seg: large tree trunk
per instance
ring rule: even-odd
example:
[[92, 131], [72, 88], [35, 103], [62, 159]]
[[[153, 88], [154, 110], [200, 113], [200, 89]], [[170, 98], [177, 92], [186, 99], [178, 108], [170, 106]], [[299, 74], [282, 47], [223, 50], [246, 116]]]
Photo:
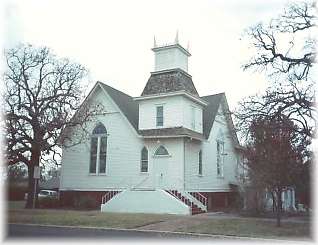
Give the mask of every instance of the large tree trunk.
[[34, 207], [33, 203], [35, 202], [35, 207], [37, 207], [37, 200], [38, 182], [36, 186], [36, 191], [35, 200], [34, 199], [35, 180], [33, 177], [34, 177], [34, 168], [35, 166], [39, 166], [40, 154], [40, 153], [38, 150], [37, 152], [33, 152], [31, 158], [31, 162], [29, 166], [28, 167], [28, 196], [25, 208], [32, 208]]
[[272, 205], [272, 211], [274, 214], [277, 209], [275, 194], [272, 190], [271, 192], [273, 204]]
[[277, 220], [276, 224], [278, 228], [279, 227], [281, 226], [281, 219], [282, 203], [282, 197], [281, 199], [282, 192], [280, 189], [277, 193], [277, 201], [276, 216]]

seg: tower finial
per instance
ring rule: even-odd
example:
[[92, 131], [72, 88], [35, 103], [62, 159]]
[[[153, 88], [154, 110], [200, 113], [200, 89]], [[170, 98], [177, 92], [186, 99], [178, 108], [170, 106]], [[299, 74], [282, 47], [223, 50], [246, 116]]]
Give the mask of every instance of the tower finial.
[[155, 35], [154, 36], [154, 48], [156, 48], [157, 47]]
[[175, 44], [178, 44], [179, 43], [178, 34], [178, 30], [176, 31]]
[[187, 46], [187, 51], [189, 51], [190, 47], [190, 41], [188, 41]]
[[156, 37], [157, 36], [153, 35], [153, 47], [156, 48], [157, 46]]

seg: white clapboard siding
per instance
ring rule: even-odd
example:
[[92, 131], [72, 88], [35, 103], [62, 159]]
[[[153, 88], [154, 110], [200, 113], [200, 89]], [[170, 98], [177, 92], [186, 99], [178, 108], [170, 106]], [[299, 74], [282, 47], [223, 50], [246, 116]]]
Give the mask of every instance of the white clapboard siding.
[[157, 128], [156, 123], [156, 106], [163, 105], [164, 108], [163, 113], [164, 121], [163, 128], [172, 127], [177, 127], [182, 126], [183, 122], [182, 121], [183, 116], [182, 111], [182, 100], [181, 96], [174, 96], [172, 97], [168, 97], [144, 100], [139, 102], [139, 129], [143, 130], [144, 129], [152, 129]]
[[[173, 188], [178, 189], [183, 188], [184, 183], [184, 179], [183, 148], [183, 138], [168, 139], [164, 139], [156, 140], [145, 140], [145, 146], [147, 147], [149, 156], [149, 173], [150, 179], [152, 179], [155, 186], [156, 181], [155, 164], [160, 164], [161, 159], [162, 160], [167, 162], [166, 167], [167, 165], [167, 172], [169, 180], [166, 186], [166, 189], [170, 189]], [[164, 157], [156, 157], [155, 152], [160, 145], [163, 145], [168, 151], [170, 156]]]
[[[204, 132], [203, 131], [202, 118], [203, 120], [202, 111], [202, 105], [200, 105], [187, 98], [183, 97], [183, 125], [184, 127], [200, 133]], [[193, 107], [195, 111], [195, 118], [194, 122], [195, 126], [193, 129], [192, 124], [192, 112], [193, 114], [192, 109]]]
[[[235, 151], [233, 141], [230, 135], [229, 128], [223, 116], [217, 116], [214, 123], [207, 141], [200, 142], [187, 140], [185, 148], [186, 155], [185, 174], [186, 184], [185, 189], [191, 191], [214, 191], [216, 192], [229, 191], [229, 183], [236, 183], [237, 154]], [[224, 135], [224, 141], [225, 153], [227, 153], [224, 159], [224, 177], [217, 177], [217, 171], [216, 160], [217, 156], [216, 147], [216, 139], [221, 129]], [[202, 149], [202, 175], [198, 174], [199, 165], [198, 164], [198, 157], [200, 149]], [[223, 110], [221, 106], [217, 114], [223, 114]]]
[[90, 141], [81, 144], [71, 148], [63, 149], [61, 179], [61, 183], [60, 188], [66, 190], [101, 190], [119, 188], [124, 188], [136, 184], [142, 180], [144, 176], [140, 174], [140, 152], [143, 146], [142, 141], [137, 135], [133, 128], [128, 124], [123, 115], [119, 112], [118, 108], [104, 91], [98, 89], [92, 97], [103, 104], [107, 112], [106, 114], [97, 118], [96, 122], [92, 122], [90, 126], [91, 131], [98, 122], [102, 122], [105, 126], [108, 134], [107, 151], [106, 175], [93, 175], [89, 174], [90, 145]]
[[[156, 123], [156, 106], [160, 105], [164, 105], [164, 123], [163, 128], [176, 127], [183, 127], [191, 129], [200, 133], [202, 133], [202, 106], [183, 96], [179, 95], [180, 96], [175, 96], [144, 100], [139, 102], [139, 129], [143, 130], [146, 129], [152, 129], [157, 128]], [[195, 128], [193, 128], [191, 124], [192, 120], [192, 113], [191, 108], [194, 107], [195, 111]]]

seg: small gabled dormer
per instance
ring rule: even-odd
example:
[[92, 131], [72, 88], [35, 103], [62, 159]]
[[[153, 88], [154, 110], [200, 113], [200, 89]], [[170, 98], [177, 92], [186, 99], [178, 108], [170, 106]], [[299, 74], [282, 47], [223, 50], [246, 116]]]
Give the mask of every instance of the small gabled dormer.
[[155, 41], [153, 50], [155, 57], [155, 67], [140, 97], [134, 98], [139, 104], [139, 130], [148, 130], [165, 129], [166, 131], [173, 128], [175, 130], [190, 130], [202, 134], [203, 125], [202, 124], [202, 108], [208, 104], [200, 98], [192, 80], [192, 76], [188, 72], [188, 59], [191, 55], [188, 50], [184, 49], [178, 42], [178, 37], [176, 37], [175, 43], [159, 46]]

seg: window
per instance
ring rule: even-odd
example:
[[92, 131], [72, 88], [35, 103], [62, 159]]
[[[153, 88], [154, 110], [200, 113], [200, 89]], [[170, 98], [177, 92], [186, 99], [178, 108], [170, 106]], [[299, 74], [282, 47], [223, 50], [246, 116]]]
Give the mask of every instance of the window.
[[99, 123], [94, 129], [92, 133], [91, 143], [90, 156], [90, 160], [89, 173], [93, 173], [97, 174], [99, 173], [103, 174], [106, 173], [106, 165], [107, 145], [107, 133], [106, 129], [103, 124]]
[[218, 140], [217, 143], [217, 176], [222, 177], [223, 177], [223, 170], [224, 154], [224, 142]]
[[141, 172], [148, 172], [148, 151], [146, 147], [143, 147], [142, 151], [141, 152]]
[[156, 126], [163, 126], [163, 106], [157, 106], [156, 109]]
[[200, 149], [198, 156], [199, 169], [198, 172], [199, 175], [202, 175], [202, 152]]
[[155, 153], [156, 156], [168, 156], [169, 154], [167, 150], [164, 146], [162, 146], [162, 145], [158, 147]]
[[191, 106], [191, 127], [194, 131], [195, 129], [195, 122], [196, 124], [195, 119], [195, 107], [193, 106]]

